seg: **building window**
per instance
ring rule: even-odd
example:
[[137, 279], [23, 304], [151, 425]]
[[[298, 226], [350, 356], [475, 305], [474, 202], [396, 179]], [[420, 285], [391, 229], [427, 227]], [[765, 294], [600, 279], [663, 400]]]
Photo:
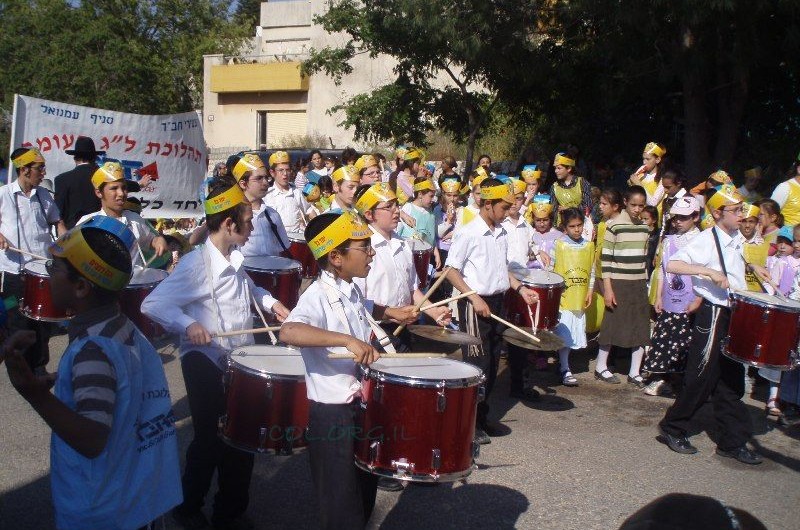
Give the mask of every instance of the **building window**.
[[256, 145], [260, 148], [265, 145], [267, 145], [267, 111], [257, 111], [257, 123], [256, 132], [257, 136], [256, 141]]

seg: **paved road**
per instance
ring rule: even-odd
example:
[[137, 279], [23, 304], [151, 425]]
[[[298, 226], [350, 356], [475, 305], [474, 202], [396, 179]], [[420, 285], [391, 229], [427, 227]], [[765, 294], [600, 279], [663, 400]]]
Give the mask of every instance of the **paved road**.
[[[534, 382], [547, 393], [535, 407], [508, 399], [508, 375], [503, 371], [492, 399], [492, 415], [512, 430], [510, 435], [493, 439], [492, 445], [483, 446], [477, 469], [466, 482], [429, 487], [409, 486], [401, 493], [380, 492], [370, 527], [387, 529], [438, 528], [614, 529], [631, 513], [657, 496], [678, 491], [712, 496], [753, 513], [771, 529], [796, 529], [800, 492], [800, 430], [780, 430], [763, 416], [763, 401], [748, 400], [756, 431], [755, 441], [766, 461], [759, 467], [748, 467], [714, 455], [714, 443], [705, 431], [692, 438], [701, 452], [692, 456], [677, 455], [655, 441], [657, 423], [670, 400], [645, 396], [627, 385], [610, 386], [594, 381], [586, 353], [576, 358], [580, 388], [559, 387], [556, 372], [534, 372]], [[11, 387], [3, 370], [0, 374], [0, 440], [3, 456], [0, 468], [0, 529], [40, 529], [54, 526], [49, 487], [49, 430]], [[287, 457], [258, 456], [251, 491], [250, 516], [263, 528], [306, 528], [315, 526], [315, 502], [310, 487], [307, 457], [303, 452]], [[173, 345], [160, 349], [170, 383], [183, 453], [191, 434], [185, 391]], [[52, 371], [65, 344], [64, 335], [52, 339]], [[703, 409], [697, 431], [711, 424], [709, 410]]]

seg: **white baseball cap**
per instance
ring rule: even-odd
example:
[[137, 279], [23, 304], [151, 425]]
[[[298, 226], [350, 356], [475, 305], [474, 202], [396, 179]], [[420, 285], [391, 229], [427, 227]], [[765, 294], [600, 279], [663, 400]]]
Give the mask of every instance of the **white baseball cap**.
[[699, 212], [700, 208], [698, 201], [695, 197], [689, 195], [678, 198], [676, 201], [671, 207], [669, 211], [669, 215], [691, 215]]

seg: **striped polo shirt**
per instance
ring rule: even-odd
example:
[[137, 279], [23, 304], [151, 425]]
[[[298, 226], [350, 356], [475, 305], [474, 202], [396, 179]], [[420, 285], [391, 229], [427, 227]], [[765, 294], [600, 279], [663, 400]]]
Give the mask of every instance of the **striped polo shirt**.
[[624, 209], [617, 217], [607, 222], [601, 257], [602, 274], [604, 278], [619, 280], [647, 280], [646, 266], [649, 231], [648, 226], [642, 223], [634, 223]]

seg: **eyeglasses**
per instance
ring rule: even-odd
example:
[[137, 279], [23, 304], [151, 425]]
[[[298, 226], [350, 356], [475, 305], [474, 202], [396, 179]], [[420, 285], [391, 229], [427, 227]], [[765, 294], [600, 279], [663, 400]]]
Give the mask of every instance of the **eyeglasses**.
[[743, 215], [744, 211], [742, 207], [738, 207], [731, 209], [723, 208], [721, 209], [725, 212], [733, 213], [735, 215]]
[[371, 170], [363, 173], [362, 177], [371, 177], [376, 176], [380, 174], [380, 171], [376, 169], [375, 170]]
[[252, 176], [248, 179], [251, 181], [255, 181], [258, 182], [266, 180], [267, 181], [271, 183], [273, 179], [269, 176], [265, 175], [261, 175], [259, 176]]
[[367, 255], [373, 255], [375, 251], [374, 252], [374, 248], [370, 245], [366, 245], [368, 246], [350, 247], [345, 247], [345, 250], [358, 250], [363, 252]]
[[46, 165], [32, 166], [34, 165], [30, 166], [29, 165], [30, 169], [34, 169], [40, 172], [44, 172], [46, 169]]
[[291, 168], [277, 168], [274, 170], [276, 173], [283, 174], [289, 174], [291, 170], [289, 169]]
[[394, 211], [399, 209], [399, 207], [398, 203], [393, 203], [389, 205], [384, 207], [376, 207], [373, 209], [378, 210]]

